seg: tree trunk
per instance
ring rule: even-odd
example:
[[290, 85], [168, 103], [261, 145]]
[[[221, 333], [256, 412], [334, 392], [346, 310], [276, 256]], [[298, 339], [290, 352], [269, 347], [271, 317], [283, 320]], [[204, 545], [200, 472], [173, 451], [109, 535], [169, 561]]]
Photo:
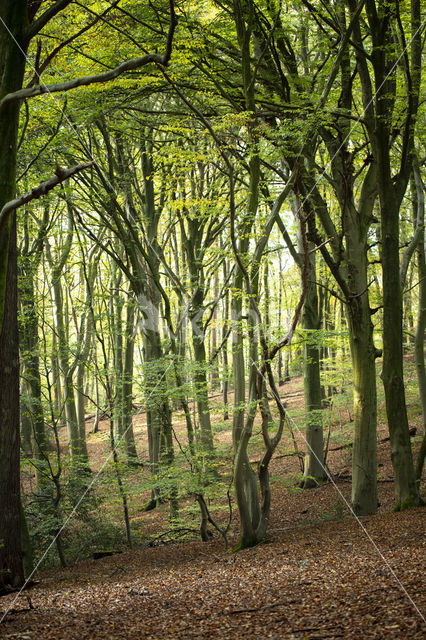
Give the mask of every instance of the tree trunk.
[[78, 461], [78, 459], [86, 459], [80, 439], [79, 426], [72, 372], [70, 369], [69, 358], [69, 349], [65, 326], [63, 303], [63, 292], [60, 280], [54, 274], [52, 286], [55, 304], [54, 309], [55, 326], [57, 334], [58, 356], [60, 370], [61, 384], [63, 395], [63, 401], [65, 405], [65, 414], [68, 433], [69, 452], [74, 461]]
[[[85, 302], [80, 321], [79, 338], [75, 363], [76, 369], [76, 395], [78, 422], [78, 429], [81, 449], [84, 458], [88, 460], [87, 444], [86, 437], [86, 422], [85, 417], [87, 402], [88, 398], [84, 386], [89, 376], [89, 371], [88, 364], [90, 355], [97, 349], [93, 345], [94, 332], [93, 289], [98, 270], [99, 258], [99, 251], [96, 247], [92, 247], [87, 256], [87, 264], [85, 264], [83, 271], [85, 278]], [[99, 397], [98, 386], [98, 371], [95, 367], [97, 413], [98, 414]], [[94, 358], [96, 364], [96, 356]]]
[[112, 339], [113, 347], [114, 375], [115, 384], [114, 413], [115, 438], [118, 442], [124, 432], [123, 423], [123, 392], [122, 388], [123, 378], [123, 322], [122, 315], [124, 303], [120, 290], [122, 283], [122, 271], [115, 263], [112, 265], [111, 296]]
[[[301, 486], [306, 489], [316, 487], [325, 477], [323, 462], [323, 432], [319, 348], [317, 342], [316, 333], [319, 327], [318, 298], [317, 294], [315, 260], [315, 254], [313, 250], [309, 256], [308, 269], [308, 284], [304, 303], [302, 319], [302, 327], [306, 331], [303, 356], [306, 423], [306, 454], [304, 460], [304, 475]], [[308, 247], [312, 250], [314, 246], [310, 242]]]
[[[222, 321], [222, 364], [223, 368], [222, 375], [222, 392], [224, 409], [223, 412], [223, 418], [226, 422], [229, 418], [228, 403], [229, 370], [228, 369], [229, 364], [228, 361], [228, 338], [227, 340], [229, 317], [229, 292], [227, 288], [224, 296], [222, 314], [223, 314]], [[224, 281], [227, 277], [227, 264], [225, 259], [224, 264]]]
[[[216, 352], [217, 346], [217, 337], [218, 331], [217, 327], [218, 305], [219, 283], [219, 275], [217, 271], [214, 278], [214, 289], [213, 291], [215, 308], [213, 313], [211, 333], [211, 344], [210, 357]], [[217, 389], [219, 386], [219, 373], [218, 364], [219, 360], [217, 357], [211, 365], [211, 385], [212, 389]]]
[[122, 384], [123, 428], [126, 456], [130, 463], [137, 461], [137, 454], [132, 423], [133, 413], [132, 398], [133, 400], [133, 375], [134, 353], [134, 338], [133, 333], [135, 326], [135, 311], [133, 301], [129, 298], [126, 311], [126, 324], [124, 356], [123, 380]]
[[395, 478], [395, 510], [401, 510], [419, 504], [419, 494], [416, 482], [406, 407], [403, 368], [402, 298], [400, 282], [399, 247], [399, 206], [392, 185], [388, 184], [386, 189], [381, 189], [381, 221], [383, 288], [383, 369], [382, 376], [385, 392], [386, 406], [391, 446], [391, 456]]
[[4, 292], [0, 338], [0, 420], [0, 508], [1, 512], [0, 523], [0, 594], [6, 584], [15, 587], [24, 583], [24, 575], [21, 540], [20, 466], [19, 461], [20, 448], [19, 425], [19, 365], [17, 311], [17, 267], [16, 244], [16, 222], [14, 214], [10, 224], [10, 233], [6, 234], [4, 229], [0, 241], [0, 257], [4, 258], [6, 251], [7, 261], [2, 260], [2, 266], [6, 263], [6, 277], [4, 281]]
[[[0, 228], [0, 542], [0, 593], [6, 584], [15, 587], [24, 583], [24, 574], [21, 543], [21, 512], [19, 466], [20, 445], [19, 428], [19, 363], [17, 309], [17, 263], [16, 240], [16, 217], [13, 213]], [[24, 37], [24, 22], [22, 18], [27, 9], [25, 0], [5, 0], [0, 7], [0, 16], [8, 28], [0, 28], [0, 96], [21, 88], [24, 76], [26, 44]], [[3, 107], [0, 112], [0, 138], [1, 142], [0, 165], [0, 211], [4, 204], [15, 197], [17, 138], [18, 133], [19, 103], [15, 102]], [[8, 30], [13, 34], [14, 42]]]
[[25, 456], [32, 457], [33, 455], [33, 445], [32, 436], [33, 428], [31, 416], [31, 408], [28, 399], [31, 393], [29, 387], [24, 380], [21, 379], [20, 398], [20, 413], [21, 435], [21, 447]]
[[249, 396], [245, 421], [237, 442], [234, 442], [236, 452], [234, 464], [234, 483], [241, 525], [238, 549], [242, 549], [255, 545], [262, 539], [258, 537], [257, 532], [261, 517], [258, 495], [257, 477], [251, 466], [248, 454], [248, 445], [252, 435], [253, 425], [257, 407], [257, 363], [258, 357], [257, 350], [257, 342], [253, 334], [250, 343], [250, 357], [252, 364], [250, 368], [249, 383]]
[[[282, 265], [281, 250], [278, 255], [279, 259], [279, 270], [277, 286], [278, 288], [278, 315], [277, 320], [278, 330], [281, 331], [282, 313]], [[282, 351], [280, 350], [278, 354], [277, 368], [278, 382], [279, 386], [282, 386], [284, 384], [283, 373], [283, 360]]]
[[416, 480], [419, 490], [426, 452], [426, 378], [424, 344], [425, 342], [426, 320], [426, 264], [425, 247], [424, 200], [423, 185], [416, 165], [414, 169], [414, 177], [417, 193], [417, 206], [419, 209], [419, 216], [416, 211], [415, 213], [422, 230], [418, 241], [417, 250], [418, 280], [419, 278], [419, 295], [417, 325], [415, 337], [415, 357], [419, 390], [423, 416], [423, 440], [417, 457], [415, 473]]
[[213, 450], [213, 441], [208, 393], [207, 364], [205, 346], [205, 337], [203, 323], [203, 291], [199, 286], [193, 296], [190, 314], [190, 319], [192, 327], [192, 337], [195, 365], [194, 380], [195, 392], [200, 428], [202, 455], [207, 462], [212, 456]]
[[353, 300], [348, 309], [349, 336], [352, 360], [353, 376], [354, 437], [352, 457], [352, 507], [357, 515], [363, 515], [375, 513], [378, 505], [377, 492], [377, 451], [376, 434], [377, 412], [375, 358], [375, 347], [373, 341], [373, 331], [368, 300], [358, 298]]
[[[354, 511], [360, 516], [376, 512], [378, 504], [377, 497], [377, 445], [376, 441], [377, 419], [377, 407], [375, 361], [376, 352], [373, 340], [373, 330], [369, 301], [367, 271], [367, 249], [368, 231], [376, 195], [374, 167], [369, 169], [364, 179], [358, 203], [354, 203], [354, 192], [352, 171], [338, 154], [340, 142], [327, 140], [330, 154], [333, 159], [333, 172], [338, 182], [341, 175], [345, 176], [343, 192], [337, 191], [341, 212], [345, 243], [344, 247], [332, 248], [337, 256], [344, 249], [344, 265], [339, 267], [332, 264], [334, 274], [345, 295], [354, 380], [353, 398], [354, 408], [354, 442], [352, 464], [352, 499]], [[313, 184], [312, 195], [316, 210], [324, 226], [332, 224], [320, 195]], [[333, 243], [338, 239], [335, 229], [329, 229], [333, 235]], [[330, 262], [330, 255], [326, 254], [327, 258]]]
[[21, 256], [21, 274], [19, 286], [19, 293], [21, 313], [20, 332], [20, 344], [21, 358], [24, 364], [25, 389], [26, 393], [22, 399], [22, 405], [23, 409], [22, 422], [29, 420], [31, 426], [32, 438], [34, 442], [34, 455], [37, 460], [38, 482], [43, 483], [43, 469], [46, 455], [48, 450], [41, 393], [41, 383], [39, 363], [38, 326], [38, 319], [35, 300], [33, 272], [28, 256]]
[[[383, 366], [382, 377], [385, 390], [386, 408], [391, 446], [391, 454], [395, 480], [395, 511], [420, 504], [420, 499], [415, 477], [406, 406], [403, 369], [402, 296], [399, 257], [399, 218], [401, 205], [412, 169], [412, 160], [414, 149], [414, 135], [419, 104], [422, 52], [421, 7], [420, 0], [410, 0], [410, 27], [401, 19], [399, 3], [371, 3], [366, 12], [370, 33], [374, 33], [370, 61], [373, 68], [368, 67], [363, 52], [362, 29], [366, 26], [359, 21], [355, 24], [354, 31], [358, 69], [363, 93], [365, 125], [374, 158], [377, 189], [380, 201], [381, 249], [383, 284]], [[394, 19], [398, 20], [401, 38], [410, 37], [409, 54], [404, 58], [405, 74], [411, 80], [401, 86], [406, 92], [404, 97], [399, 96], [397, 88], [397, 61], [401, 59], [398, 40], [393, 29]], [[393, 117], [397, 98], [406, 101], [405, 125], [397, 133], [398, 144], [394, 144], [395, 121]], [[354, 0], [350, 0], [350, 6], [353, 13]]]

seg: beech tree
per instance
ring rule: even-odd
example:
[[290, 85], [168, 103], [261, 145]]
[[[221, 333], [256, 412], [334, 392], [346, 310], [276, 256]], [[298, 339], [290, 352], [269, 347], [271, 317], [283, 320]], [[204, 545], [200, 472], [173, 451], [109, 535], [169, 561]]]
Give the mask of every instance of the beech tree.
[[[16, 209], [22, 202], [15, 200], [16, 180], [16, 162], [20, 105], [22, 101], [42, 94], [68, 91], [77, 87], [109, 81], [130, 70], [138, 69], [150, 64], [167, 65], [171, 56], [173, 36], [176, 24], [173, 0], [170, 0], [170, 24], [164, 55], [154, 53], [126, 60], [108, 71], [48, 85], [41, 83], [37, 68], [35, 82], [23, 89], [28, 51], [31, 43], [48, 23], [71, 4], [71, 0], [58, 0], [52, 4], [41, 0], [6, 0], [0, 7], [0, 135], [1, 142], [0, 165], [0, 411], [0, 541], [0, 584], [15, 587], [23, 583], [24, 579], [20, 538], [19, 440], [19, 371], [17, 305], [17, 294]], [[51, 187], [70, 176], [60, 171], [56, 181]], [[31, 197], [39, 197], [50, 188], [45, 187], [39, 191], [35, 191]]]
[[[385, 389], [387, 414], [391, 444], [391, 454], [395, 475], [395, 509], [402, 509], [419, 503], [419, 495], [415, 477], [405, 399], [402, 352], [402, 294], [400, 276], [399, 243], [399, 217], [401, 205], [412, 170], [415, 128], [419, 105], [422, 46], [422, 30], [420, 0], [412, 0], [409, 4], [409, 15], [403, 15], [402, 8], [397, 0], [385, 3], [367, 0], [365, 4], [367, 22], [362, 21], [359, 17], [354, 21], [353, 46], [361, 85], [365, 125], [375, 164], [375, 178], [380, 204], [381, 237], [382, 243], [381, 251], [383, 282], [383, 371], [382, 376]], [[404, 78], [404, 103], [397, 103], [398, 67], [400, 59]], [[352, 15], [355, 11], [355, 2], [349, 0], [348, 5]], [[400, 141], [400, 152], [396, 151], [396, 140]], [[395, 117], [400, 124], [395, 131]], [[364, 40], [368, 30], [368, 43]]]
[[[226, 0], [185, 4], [178, 39], [173, 2], [138, 3], [132, 15], [117, 1], [79, 4], [62, 0], [6, 0], [0, 10], [0, 130], [3, 149], [0, 159], [0, 519], [0, 590], [24, 583], [20, 550], [18, 329], [16, 319], [16, 218], [20, 245], [23, 436], [29, 450], [28, 407], [34, 406], [35, 465], [50, 464], [45, 428], [51, 421], [59, 458], [61, 454], [56, 419], [62, 413], [68, 429], [72, 471], [78, 459], [88, 460], [85, 438], [88, 401], [99, 409], [105, 402], [114, 463], [120, 459], [119, 441], [124, 440], [128, 462], [138, 462], [132, 426], [134, 396], [146, 412], [148, 464], [137, 471], [151, 492], [146, 511], [169, 499], [173, 523], [188, 485], [202, 512], [202, 538], [208, 540], [209, 509], [205, 498], [218, 477], [205, 473], [220, 447], [215, 403], [208, 393], [222, 376], [224, 405], [233, 379], [234, 405], [232, 413], [233, 482], [241, 525], [239, 549], [265, 539], [271, 506], [268, 466], [281, 438], [286, 412], [275, 382], [273, 357], [291, 341], [299, 316], [303, 323], [297, 357], [304, 358], [306, 456], [300, 485], [310, 489], [325, 480], [321, 381], [336, 393], [325, 372], [350, 351], [353, 412], [352, 507], [358, 515], [374, 513], [378, 506], [376, 456], [377, 434], [376, 345], [384, 319], [384, 379], [396, 481], [396, 509], [416, 505], [425, 449], [424, 439], [415, 474], [403, 394], [402, 323], [406, 317], [413, 340], [415, 310], [419, 313], [414, 347], [422, 402], [425, 407], [424, 332], [425, 321], [424, 208], [421, 152], [415, 154], [421, 48], [418, 0], [407, 3], [353, 0], [325, 5], [305, 0]], [[47, 138], [34, 157], [24, 139], [47, 96], [98, 83], [101, 90], [73, 91], [52, 129], [52, 115], [42, 114]], [[38, 316], [45, 339], [49, 322], [54, 329], [42, 348], [53, 351], [54, 381], [37, 356], [37, 297], [42, 266], [52, 297]], [[319, 319], [333, 298], [335, 317], [346, 317], [344, 345], [328, 359]], [[55, 208], [39, 207], [29, 234], [26, 215], [16, 217], [16, 210], [78, 175], [72, 191], [65, 184]], [[133, 543], [126, 488], [117, 467], [117, 480], [124, 508], [128, 545]], [[23, 140], [27, 167], [23, 172], [27, 194], [16, 179], [16, 157]], [[95, 65], [93, 75], [71, 78], [70, 50], [83, 74], [86, 64]], [[152, 50], [160, 39], [166, 51], [127, 59], [129, 49]], [[405, 218], [400, 239], [399, 220], [408, 210], [408, 194], [413, 200], [414, 234]], [[53, 59], [52, 76], [63, 73], [66, 80], [41, 84]], [[180, 441], [176, 412], [182, 408], [187, 432]], [[263, 449], [257, 470], [251, 463], [260, 435]], [[96, 26], [93, 50], [89, 52], [83, 36]], [[294, 267], [281, 273], [283, 252], [294, 260]], [[38, 172], [53, 176], [31, 190]], [[177, 465], [184, 459], [191, 472], [178, 477]], [[402, 315], [403, 283], [411, 292]], [[180, 53], [167, 72], [172, 46]], [[59, 411], [46, 411], [55, 393]], [[228, 337], [232, 337], [232, 368], [228, 360]], [[103, 36], [114, 32], [106, 52]], [[103, 84], [132, 72], [109, 88]], [[43, 152], [51, 153], [48, 162], [37, 162]], [[329, 362], [320, 370], [320, 354]], [[398, 425], [395, 421], [395, 397], [398, 401]], [[51, 155], [60, 163], [50, 170]], [[19, 126], [19, 106], [26, 103]], [[45, 52], [45, 41], [56, 45]], [[62, 143], [51, 147], [55, 135]]]

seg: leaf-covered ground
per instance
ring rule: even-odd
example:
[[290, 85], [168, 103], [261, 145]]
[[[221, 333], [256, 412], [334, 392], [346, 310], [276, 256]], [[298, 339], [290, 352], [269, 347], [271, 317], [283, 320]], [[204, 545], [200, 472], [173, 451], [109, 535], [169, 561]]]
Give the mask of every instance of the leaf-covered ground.
[[354, 519], [272, 531], [269, 543], [234, 554], [226, 553], [220, 542], [189, 542], [133, 551], [98, 560], [91, 559], [70, 568], [43, 573], [39, 584], [15, 598], [12, 594], [1, 599], [0, 607], [4, 610], [13, 606], [0, 628], [0, 637], [21, 639], [112, 638], [120, 639], [207, 638], [237, 638], [314, 639], [331, 638], [382, 639], [425, 638], [426, 626], [422, 620], [425, 608], [424, 562], [425, 558], [424, 509], [416, 509], [400, 513], [361, 518], [362, 529]]
[[[271, 465], [272, 509], [267, 543], [236, 553], [226, 551], [219, 536], [206, 543], [197, 540], [160, 544], [165, 538], [158, 538], [155, 547], [148, 546], [96, 560], [89, 558], [67, 568], [40, 572], [36, 585], [18, 595], [11, 594], [0, 599], [0, 619], [7, 612], [0, 626], [0, 638], [23, 639], [127, 639], [237, 639], [314, 640], [339, 638], [348, 639], [422, 639], [426, 637], [425, 558], [425, 508], [420, 508], [393, 514], [393, 475], [386, 426], [381, 420], [378, 431], [379, 495], [381, 505], [377, 515], [355, 520], [344, 503], [350, 501], [350, 410], [343, 406], [335, 413], [327, 463], [335, 480], [310, 491], [296, 490], [295, 483], [299, 469], [297, 457], [291, 456], [292, 440], [287, 433]], [[167, 504], [159, 509], [143, 514], [134, 510], [132, 517], [141, 522], [145, 530], [154, 535], [167, 529]], [[293, 415], [303, 404], [300, 379], [283, 388], [283, 397]], [[95, 438], [90, 441], [91, 459], [98, 454], [100, 465], [107, 446], [105, 439]], [[418, 406], [412, 412], [410, 424], [420, 429], [421, 417]], [[237, 542], [238, 524], [235, 513], [229, 545]], [[223, 445], [229, 443], [230, 431], [222, 430], [218, 438]], [[143, 447], [144, 430], [142, 426], [135, 432]], [[303, 450], [302, 433], [296, 432], [296, 437]], [[226, 513], [219, 512], [219, 519], [226, 520]], [[194, 529], [200, 524], [197, 518], [193, 523]]]

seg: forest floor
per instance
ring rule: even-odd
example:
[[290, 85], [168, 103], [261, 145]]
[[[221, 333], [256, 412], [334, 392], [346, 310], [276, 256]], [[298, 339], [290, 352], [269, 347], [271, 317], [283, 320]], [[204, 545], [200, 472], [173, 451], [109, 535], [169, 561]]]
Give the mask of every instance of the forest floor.
[[[347, 404], [335, 402], [328, 458], [332, 480], [315, 489], [305, 491], [297, 488], [300, 471], [291, 436], [287, 433], [271, 465], [272, 504], [267, 543], [236, 553], [226, 549], [221, 538], [216, 536], [208, 542], [191, 539], [167, 542], [168, 515], [167, 504], [147, 513], [131, 505], [132, 524], [140, 523], [151, 538], [138, 548], [95, 560], [90, 557], [64, 568], [39, 571], [36, 584], [18, 595], [12, 594], [0, 598], [0, 637], [19, 640], [88, 639], [234, 639], [317, 640], [338, 638], [371, 639], [422, 639], [426, 637], [425, 540], [425, 509], [419, 508], [393, 514], [393, 477], [386, 426], [382, 419], [384, 407], [379, 405], [378, 457], [380, 507], [377, 515], [355, 519], [350, 512], [350, 409]], [[303, 408], [302, 380], [298, 377], [282, 387], [282, 395], [291, 414], [296, 417]], [[88, 440], [92, 458], [98, 454], [98, 469], [107, 447], [104, 440], [97, 434]], [[140, 449], [145, 437], [144, 414], [135, 419], [136, 440]], [[216, 441], [225, 447], [230, 445], [230, 428], [220, 427]], [[230, 549], [238, 540], [238, 523], [234, 512], [234, 522], [229, 535]], [[419, 406], [410, 409], [410, 426], [420, 426]], [[303, 434], [296, 429], [297, 419], [294, 423], [298, 445], [303, 451]], [[228, 513], [218, 510], [218, 520], [225, 523]], [[193, 524], [199, 526], [198, 515]]]

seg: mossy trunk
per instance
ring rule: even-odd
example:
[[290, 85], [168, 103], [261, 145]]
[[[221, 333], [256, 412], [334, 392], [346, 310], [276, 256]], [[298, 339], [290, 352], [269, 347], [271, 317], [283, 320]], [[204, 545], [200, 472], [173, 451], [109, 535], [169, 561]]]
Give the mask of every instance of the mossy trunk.
[[353, 300], [348, 311], [348, 318], [353, 377], [354, 437], [352, 457], [352, 507], [357, 515], [376, 513], [378, 504], [377, 491], [377, 441], [376, 437], [377, 421], [376, 375], [375, 364], [375, 347], [373, 341], [373, 329], [367, 300], [358, 299]]
[[360, 201], [358, 209], [353, 206], [344, 207], [343, 211], [346, 237], [347, 283], [351, 293], [347, 300], [346, 309], [353, 375], [354, 440], [352, 455], [352, 507], [357, 515], [365, 515], [375, 513], [378, 507], [377, 486], [377, 398], [375, 361], [376, 353], [373, 337], [373, 325], [371, 319], [371, 310], [369, 305], [367, 247], [369, 217], [375, 197], [371, 184], [373, 173], [365, 179]]
[[417, 505], [420, 501], [418, 487], [416, 482], [406, 406], [403, 367], [402, 297], [400, 282], [399, 247], [399, 207], [392, 185], [388, 183], [388, 189], [381, 190], [381, 210], [382, 260], [383, 282], [383, 368], [382, 377], [385, 391], [387, 416], [391, 446], [391, 456], [395, 479], [395, 511]]

